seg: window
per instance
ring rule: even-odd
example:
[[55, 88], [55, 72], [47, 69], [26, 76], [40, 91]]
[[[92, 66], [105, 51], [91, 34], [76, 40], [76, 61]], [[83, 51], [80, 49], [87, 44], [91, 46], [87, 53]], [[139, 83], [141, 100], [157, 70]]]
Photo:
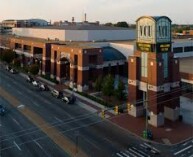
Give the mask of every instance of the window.
[[188, 52], [193, 51], [193, 46], [186, 46], [188, 47], [184, 47], [184, 52]]
[[164, 78], [167, 78], [168, 76], [168, 54], [167, 53], [163, 53], [162, 56], [163, 62], [164, 74]]
[[183, 51], [183, 47], [175, 47], [174, 49], [173, 47], [173, 52], [176, 53], [182, 53]]
[[143, 77], [147, 77], [147, 66], [148, 58], [148, 54], [143, 52], [141, 54], [141, 76]]

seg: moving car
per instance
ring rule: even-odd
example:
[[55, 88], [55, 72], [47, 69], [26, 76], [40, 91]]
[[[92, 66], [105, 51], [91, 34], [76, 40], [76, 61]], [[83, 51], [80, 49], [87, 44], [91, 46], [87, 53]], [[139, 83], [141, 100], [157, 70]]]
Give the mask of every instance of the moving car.
[[56, 97], [57, 98], [62, 98], [63, 97], [63, 93], [61, 91], [53, 90], [51, 92], [52, 96]]
[[3, 116], [4, 116], [6, 112], [6, 108], [1, 105], [0, 106], [0, 115]]
[[67, 104], [74, 104], [76, 100], [76, 97], [73, 95], [69, 96], [66, 96], [62, 97], [62, 101], [63, 101]]
[[39, 89], [42, 91], [48, 91], [49, 89], [49, 88], [46, 84], [40, 83], [39, 85]]

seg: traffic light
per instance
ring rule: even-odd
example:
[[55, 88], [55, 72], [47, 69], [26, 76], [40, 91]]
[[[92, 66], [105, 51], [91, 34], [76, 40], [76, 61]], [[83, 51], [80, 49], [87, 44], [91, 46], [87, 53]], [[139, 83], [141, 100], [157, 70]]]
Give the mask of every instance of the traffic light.
[[105, 110], [103, 108], [101, 112], [101, 117], [104, 118], [105, 118]]
[[120, 114], [119, 113], [118, 110], [118, 106], [115, 106], [114, 110], [116, 115]]
[[128, 114], [131, 110], [131, 104], [127, 104], [127, 106]]

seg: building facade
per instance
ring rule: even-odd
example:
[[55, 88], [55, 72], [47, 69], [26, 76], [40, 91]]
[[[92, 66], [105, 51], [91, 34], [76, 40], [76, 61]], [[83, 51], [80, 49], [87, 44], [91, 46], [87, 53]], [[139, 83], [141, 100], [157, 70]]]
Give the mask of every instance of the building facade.
[[171, 51], [171, 46], [172, 42], [171, 37], [171, 20], [167, 17], [164, 16], [160, 17], [140, 17], [137, 21], [137, 35], [136, 50], [133, 56], [130, 56], [128, 60], [128, 91], [129, 89], [128, 101], [132, 106], [131, 111], [128, 113], [136, 117], [144, 115], [144, 109], [148, 115], [148, 123], [154, 126], [160, 126], [164, 125], [164, 119], [166, 118], [174, 121], [179, 118], [179, 112], [180, 104], [179, 100], [180, 92], [180, 81], [179, 64], [179, 60], [175, 58], [173, 53]]

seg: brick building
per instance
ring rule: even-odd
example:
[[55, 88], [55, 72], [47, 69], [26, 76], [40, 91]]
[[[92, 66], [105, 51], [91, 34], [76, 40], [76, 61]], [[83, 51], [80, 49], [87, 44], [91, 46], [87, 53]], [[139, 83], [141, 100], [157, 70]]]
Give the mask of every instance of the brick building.
[[180, 101], [179, 102], [180, 90], [180, 81], [179, 64], [179, 60], [173, 57], [173, 53], [171, 51], [171, 20], [167, 17], [164, 16], [160, 17], [150, 17], [142, 16], [137, 21], [137, 39], [136, 46], [137, 48], [133, 56], [130, 56], [128, 60], [129, 74], [128, 86], [129, 94], [128, 99], [129, 103], [133, 106], [129, 114], [130, 114], [136, 117], [144, 115], [144, 109], [146, 109], [146, 101], [148, 105], [147, 113], [149, 117], [148, 123], [154, 126], [160, 126], [164, 125], [164, 118], [166, 118], [174, 121], [178, 119], [179, 115]]

